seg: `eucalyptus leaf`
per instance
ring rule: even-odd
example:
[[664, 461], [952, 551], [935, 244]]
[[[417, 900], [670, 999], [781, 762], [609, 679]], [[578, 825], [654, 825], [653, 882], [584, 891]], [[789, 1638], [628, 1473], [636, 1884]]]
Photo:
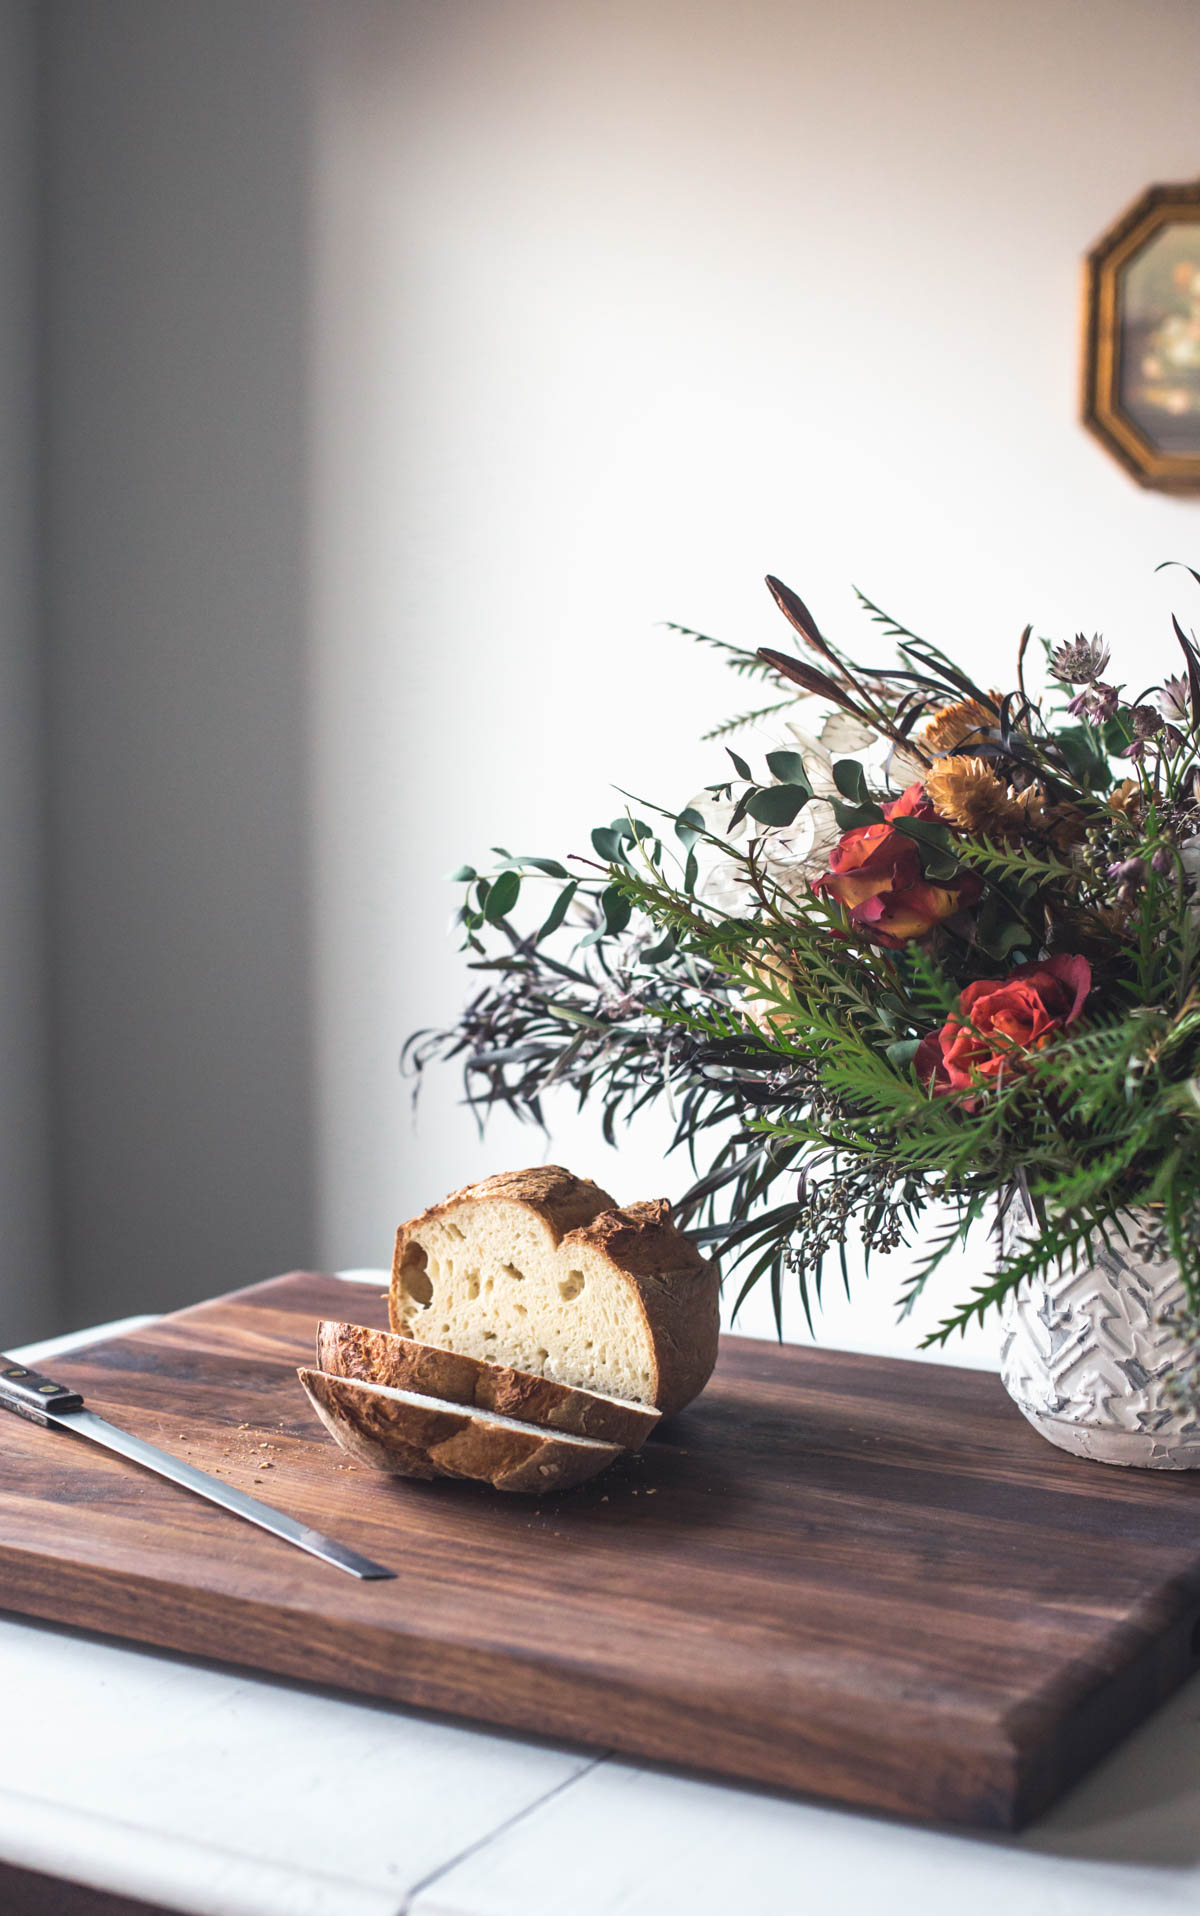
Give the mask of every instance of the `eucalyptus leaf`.
[[889, 1060], [898, 1067], [903, 1069], [910, 1064], [920, 1047], [922, 1040], [910, 1038], [894, 1041], [884, 1048]]
[[558, 861], [541, 857], [523, 856], [517, 861], [520, 865], [530, 867], [537, 870], [550, 877], [561, 880], [566, 880], [568, 876], [566, 868]]
[[677, 941], [674, 932], [669, 932], [653, 946], [643, 950], [640, 955], [641, 962], [648, 964], [659, 964], [671, 957], [676, 949]]
[[626, 855], [621, 837], [614, 828], [601, 826], [593, 829], [591, 833], [591, 842], [598, 856], [607, 864], [626, 863]]
[[510, 913], [519, 898], [521, 887], [521, 877], [516, 871], [509, 869], [503, 872], [492, 882], [484, 909], [485, 920], [490, 924], [496, 924]]
[[852, 804], [860, 808], [872, 804], [864, 768], [858, 761], [850, 759], [835, 761], [832, 768], [834, 781], [839, 793]]
[[625, 930], [629, 923], [632, 913], [632, 906], [628, 897], [616, 885], [609, 885], [601, 895], [600, 904], [604, 914], [605, 930], [608, 935], [616, 935]]
[[693, 807], [686, 807], [677, 817], [674, 828], [677, 837], [689, 852], [696, 840], [705, 831], [705, 821], [703, 815]]
[[892, 822], [895, 828], [925, 844], [947, 851], [953, 851], [956, 841], [953, 833], [947, 825], [937, 819], [928, 819], [901, 814], [893, 817]]
[[578, 888], [578, 880], [572, 880], [555, 899], [545, 920], [535, 937], [535, 943], [539, 943], [557, 930], [562, 923]]
[[755, 787], [749, 786], [743, 791], [738, 800], [731, 815], [726, 828], [726, 836], [730, 836], [742, 822], [746, 814], [751, 799], [754, 795]]
[[746, 781], [751, 781], [751, 774], [749, 766], [745, 760], [731, 748], [727, 747], [727, 752], [740, 778]]
[[998, 891], [990, 889], [980, 905], [976, 921], [976, 931], [980, 947], [991, 956], [1000, 959], [1006, 959], [1020, 946], [1029, 944], [1031, 935], [1027, 927]]
[[839, 829], [844, 832], [883, 822], [883, 812], [877, 804], [869, 803], [859, 806], [850, 805], [840, 800], [831, 800], [831, 806]]
[[449, 883], [471, 883], [475, 881], [478, 875], [475, 869], [469, 865], [461, 865], [449, 875]]
[[812, 788], [802, 755], [794, 750], [776, 750], [766, 754], [766, 763], [773, 776], [782, 783], [802, 788], [811, 795]]
[[653, 839], [654, 834], [653, 829], [641, 819], [623, 817], [613, 821], [612, 828], [623, 841], [629, 843], [638, 843]]
[[747, 803], [746, 810], [749, 816], [768, 826], [785, 826], [792, 823], [809, 798], [809, 791], [789, 783], [754, 790]]

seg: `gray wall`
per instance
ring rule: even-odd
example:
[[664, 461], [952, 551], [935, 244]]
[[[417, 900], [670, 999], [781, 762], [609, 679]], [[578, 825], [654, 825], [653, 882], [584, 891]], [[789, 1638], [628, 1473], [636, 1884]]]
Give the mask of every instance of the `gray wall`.
[[45, 1086], [45, 1042], [42, 949], [42, 821], [40, 808], [34, 533], [35, 499], [35, 69], [34, 8], [24, 0], [3, 0], [0, 10], [0, 1347], [56, 1327], [62, 1307], [49, 1223]]
[[313, 1258], [306, 746], [306, 377], [308, 130], [303, 8], [273, 0], [157, 4], [157, 0], [57, 0], [44, 9], [44, 282], [47, 474], [43, 544], [51, 870], [50, 926], [56, 1198], [72, 1320], [173, 1306]]

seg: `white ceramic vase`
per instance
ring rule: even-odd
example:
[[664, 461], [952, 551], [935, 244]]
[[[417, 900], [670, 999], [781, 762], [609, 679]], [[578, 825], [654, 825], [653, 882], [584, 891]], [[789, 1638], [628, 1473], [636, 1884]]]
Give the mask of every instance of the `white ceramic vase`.
[[1179, 1334], [1162, 1318], [1185, 1301], [1182, 1282], [1173, 1259], [1147, 1259], [1124, 1246], [1098, 1254], [1090, 1267], [1024, 1284], [1004, 1302], [1001, 1374], [1006, 1389], [1026, 1418], [1051, 1442], [1074, 1455], [1111, 1464], [1159, 1469], [1200, 1469], [1200, 1418], [1173, 1399], [1167, 1383], [1185, 1348]]

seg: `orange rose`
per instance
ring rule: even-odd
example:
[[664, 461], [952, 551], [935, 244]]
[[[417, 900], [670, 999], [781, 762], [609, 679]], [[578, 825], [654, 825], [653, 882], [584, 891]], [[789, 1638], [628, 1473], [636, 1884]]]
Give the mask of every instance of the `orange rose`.
[[1006, 1071], [1021, 1067], [1021, 1054], [1037, 1051], [1076, 1021], [1092, 986], [1091, 966], [1083, 956], [1065, 955], [1014, 968], [1005, 979], [977, 981], [964, 989], [959, 998], [961, 1012], [972, 1028], [953, 1017], [923, 1040], [914, 1060], [918, 1075], [938, 1095], [970, 1087], [979, 1077], [999, 1082]]
[[836, 897], [847, 910], [850, 918], [872, 941], [894, 948], [928, 933], [935, 925], [978, 897], [981, 883], [974, 874], [966, 874], [949, 888], [924, 879], [918, 843], [886, 822], [897, 816], [932, 820], [937, 816], [918, 782], [913, 784], [896, 800], [883, 807], [884, 821], [847, 831], [833, 849], [828, 870], [814, 882], [813, 890]]

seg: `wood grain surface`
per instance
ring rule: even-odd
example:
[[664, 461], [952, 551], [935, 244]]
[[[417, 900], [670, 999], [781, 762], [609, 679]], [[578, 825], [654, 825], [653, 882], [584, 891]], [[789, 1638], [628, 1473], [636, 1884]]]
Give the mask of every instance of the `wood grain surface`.
[[705, 1396], [604, 1475], [575, 1492], [533, 1501], [466, 1483], [393, 1481], [354, 1464], [327, 1439], [294, 1378], [322, 1315], [385, 1325], [382, 1294], [299, 1273], [195, 1307], [51, 1366], [98, 1411], [397, 1569], [396, 1581], [361, 1585], [81, 1439], [0, 1417], [0, 1604], [9, 1609], [321, 1684], [924, 1819], [1006, 1829], [1029, 1821], [1200, 1665], [1200, 1484], [1193, 1476], [1122, 1471], [1065, 1458], [1027, 1427], [990, 1374], [731, 1338]]

